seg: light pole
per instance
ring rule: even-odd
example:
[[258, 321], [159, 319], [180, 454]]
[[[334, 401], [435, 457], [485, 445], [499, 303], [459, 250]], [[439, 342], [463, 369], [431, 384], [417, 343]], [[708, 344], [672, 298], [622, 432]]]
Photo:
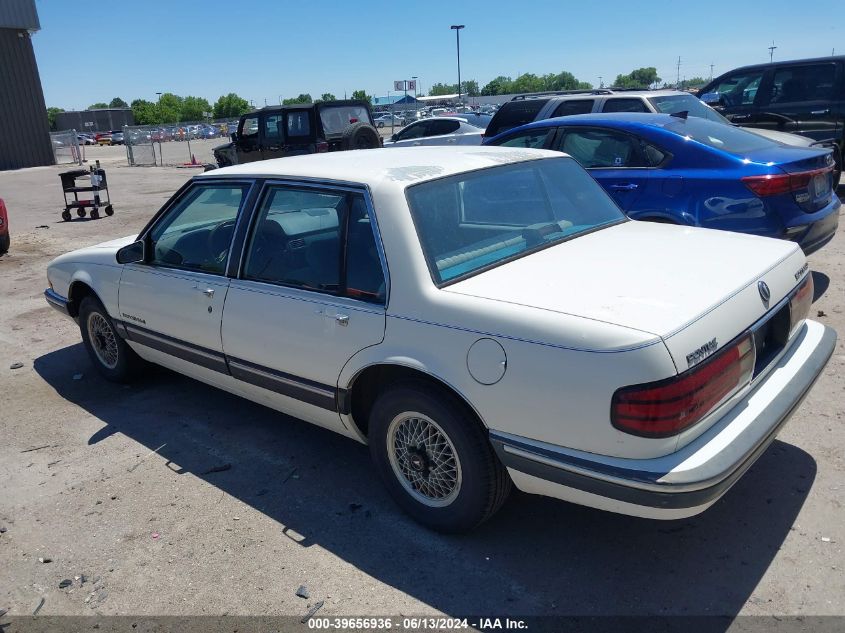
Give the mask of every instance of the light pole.
[[603, 77], [601, 76], [599, 76], [600, 85], [599, 87], [600, 89], [603, 88]]
[[461, 84], [460, 61], [460, 39], [459, 35], [460, 31], [465, 28], [465, 25], [451, 25], [449, 29], [455, 30], [456, 34], [457, 54], [458, 83], [458, 103], [460, 106], [461, 98], [461, 91], [462, 87]]
[[770, 63], [772, 63], [774, 50], [778, 48], [775, 44], [774, 39], [772, 45], [773, 46], [768, 47], [770, 54]]
[[418, 119], [419, 106], [417, 96], [418, 98], [418, 88], [417, 84], [418, 76], [412, 76], [411, 78], [414, 82], [414, 88], [415, 108], [415, 112]]

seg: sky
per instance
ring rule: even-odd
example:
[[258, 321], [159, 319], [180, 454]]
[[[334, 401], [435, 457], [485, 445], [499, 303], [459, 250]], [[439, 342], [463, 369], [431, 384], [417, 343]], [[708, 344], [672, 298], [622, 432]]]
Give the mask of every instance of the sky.
[[639, 67], [655, 66], [662, 80], [675, 82], [679, 56], [681, 77], [709, 77], [712, 63], [714, 76], [743, 65], [768, 61], [771, 42], [775, 42], [774, 60], [796, 59], [845, 53], [845, 12], [841, 0], [812, 0], [812, 10], [796, 13], [796, 1], [768, 0], [764, 3], [736, 0], [697, 2], [638, 0], [424, 0], [267, 0], [260, 2], [249, 0], [112, 0], [82, 4], [68, 0], [36, 0], [42, 29], [32, 37], [47, 105], [77, 110], [117, 96], [130, 103], [135, 97], [155, 101], [157, 91], [204, 97], [212, 103], [221, 95], [234, 92], [260, 106], [308, 92], [315, 98], [327, 91], [341, 98], [359, 88], [374, 96], [385, 96], [395, 81], [417, 76], [424, 92], [434, 83], [457, 83], [456, 40], [451, 24], [464, 24], [460, 42], [462, 80], [476, 79], [481, 87], [496, 76], [569, 71], [596, 86]]

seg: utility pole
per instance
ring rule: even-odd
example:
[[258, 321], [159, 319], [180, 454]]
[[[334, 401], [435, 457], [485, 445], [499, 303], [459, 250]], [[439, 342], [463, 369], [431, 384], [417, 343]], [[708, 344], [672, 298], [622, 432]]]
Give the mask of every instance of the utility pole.
[[775, 44], [774, 39], [772, 45], [773, 46], [768, 47], [768, 49], [770, 53], [770, 63], [774, 62], [773, 61], [773, 52], [778, 48]]
[[681, 58], [679, 55], [677, 63], [677, 74], [676, 85], [676, 89], [679, 88], [680, 84], [680, 74]]
[[599, 76], [600, 85], [599, 87], [600, 89], [603, 88], [603, 77], [601, 76]]
[[711, 63], [710, 66], [710, 79], [712, 82], [713, 76], [713, 72], [714, 64]]
[[460, 60], [460, 40], [459, 36], [460, 30], [464, 29], [466, 25], [451, 25], [449, 29], [455, 30], [456, 34], [457, 54], [458, 83], [458, 104], [460, 104], [461, 98], [461, 92], [462, 88], [461, 83]]

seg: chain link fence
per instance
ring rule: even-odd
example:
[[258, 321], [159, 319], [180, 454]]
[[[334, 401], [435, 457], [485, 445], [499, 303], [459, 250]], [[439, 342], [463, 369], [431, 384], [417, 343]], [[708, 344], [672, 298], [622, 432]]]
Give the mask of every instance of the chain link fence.
[[73, 129], [50, 133], [53, 152], [56, 164], [76, 164], [81, 165], [84, 159], [83, 151], [80, 147], [77, 131]]
[[126, 126], [123, 128], [129, 166], [181, 166], [214, 163], [213, 148], [229, 141], [231, 132], [237, 129], [238, 119], [209, 122], [186, 122], [168, 125]]

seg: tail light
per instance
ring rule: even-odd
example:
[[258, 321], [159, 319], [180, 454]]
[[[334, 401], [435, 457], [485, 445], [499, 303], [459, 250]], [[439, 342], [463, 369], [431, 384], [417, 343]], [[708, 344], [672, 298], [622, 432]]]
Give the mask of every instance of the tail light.
[[688, 371], [666, 380], [623, 388], [615, 391], [611, 405], [611, 422], [615, 428], [630, 434], [652, 438], [668, 437], [679, 433], [698, 422], [725, 400], [751, 381], [755, 364], [755, 353], [752, 334], [748, 333], [729, 346]]
[[790, 334], [808, 316], [812, 303], [814, 292], [814, 285], [811, 273], [808, 273], [804, 280], [790, 298], [789, 304], [790, 312]]
[[812, 179], [817, 175], [832, 172], [832, 166], [820, 169], [794, 173], [787, 173], [772, 175], [742, 177], [742, 181], [752, 192], [761, 197], [765, 197], [794, 192], [807, 189]]
[[328, 142], [324, 141], [320, 141], [316, 143], [316, 152], [319, 153], [324, 153], [329, 151], [329, 146]]

